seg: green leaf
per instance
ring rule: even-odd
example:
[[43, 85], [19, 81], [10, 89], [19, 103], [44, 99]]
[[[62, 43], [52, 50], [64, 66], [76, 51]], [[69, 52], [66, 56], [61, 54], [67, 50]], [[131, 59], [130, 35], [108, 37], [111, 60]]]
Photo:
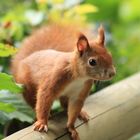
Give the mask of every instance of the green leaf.
[[27, 122], [32, 123], [33, 122], [33, 118], [32, 118], [29, 116], [19, 111], [14, 111], [16, 112], [9, 113], [9, 115], [10, 119], [14, 119], [14, 118], [18, 119], [23, 122]]
[[[25, 16], [26, 14], [26, 18], [27, 18], [29, 23], [33, 26], [37, 26], [38, 25], [41, 23], [42, 23], [44, 17], [44, 13], [40, 11], [31, 10], [27, 10], [29, 11], [26, 11]], [[37, 18], [34, 18], [35, 17]]]
[[64, 3], [64, 0], [51, 0], [51, 2], [53, 5], [60, 4]]
[[11, 109], [11, 112], [5, 112], [5, 110], [0, 111], [0, 122], [1, 124], [5, 124], [8, 121], [12, 119], [16, 119], [15, 118], [20, 120], [21, 121], [25, 122], [25, 121], [30, 123], [33, 122], [34, 118], [34, 113], [33, 111], [24, 101], [21, 94], [12, 94], [8, 91], [4, 90], [1, 90], [0, 93], [0, 102], [7, 104], [10, 104], [16, 109], [12, 111]]
[[21, 93], [23, 89], [21, 85], [15, 83], [11, 75], [9, 75], [5, 73], [0, 73], [0, 90], [4, 90], [2, 89], [8, 90], [14, 93]]
[[3, 139], [4, 137], [4, 135], [0, 134], [0, 139]]
[[7, 44], [4, 44], [0, 43], [0, 57], [7, 57], [16, 53], [17, 51], [17, 49]]
[[3, 125], [8, 121], [9, 121], [8, 113], [7, 113], [0, 111], [0, 124], [4, 124]]
[[99, 11], [97, 10], [99, 9], [95, 6], [90, 4], [84, 4], [82, 5], [78, 5], [75, 7], [74, 8], [75, 12], [79, 14], [85, 14], [95, 12]]
[[1, 102], [0, 103], [0, 111], [3, 111], [8, 113], [11, 112], [15, 111], [16, 109], [13, 105]]
[[54, 102], [51, 109], [54, 110], [58, 110], [60, 107], [61, 106], [59, 101], [58, 100], [54, 101]]

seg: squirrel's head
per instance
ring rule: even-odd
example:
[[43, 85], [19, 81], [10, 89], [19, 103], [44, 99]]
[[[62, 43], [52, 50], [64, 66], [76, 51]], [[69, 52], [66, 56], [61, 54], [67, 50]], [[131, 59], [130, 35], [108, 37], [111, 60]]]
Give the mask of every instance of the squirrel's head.
[[89, 43], [88, 40], [85, 35], [81, 34], [80, 35], [77, 42], [77, 48], [76, 52], [78, 59], [78, 66], [79, 72], [82, 76], [83, 75], [87, 76], [96, 80], [108, 80], [112, 78], [115, 74], [116, 72], [114, 66], [112, 62], [112, 57], [108, 50], [105, 47], [105, 42], [104, 44], [105, 39], [104, 30], [102, 26], [98, 29], [98, 36], [95, 42]]

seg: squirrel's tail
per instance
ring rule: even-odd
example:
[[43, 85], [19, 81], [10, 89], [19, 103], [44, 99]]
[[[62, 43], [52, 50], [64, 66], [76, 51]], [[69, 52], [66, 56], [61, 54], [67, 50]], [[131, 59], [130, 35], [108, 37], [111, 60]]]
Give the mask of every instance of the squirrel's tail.
[[15, 80], [17, 74], [19, 65], [22, 60], [27, 57], [33, 53], [37, 51], [48, 49], [54, 49], [60, 51], [72, 51], [73, 49], [73, 47], [76, 43], [76, 32], [77, 34], [76, 28], [72, 26], [50, 25], [49, 26], [41, 28], [26, 39], [23, 42], [17, 53], [13, 58], [11, 63], [11, 67], [12, 75], [13, 73]]

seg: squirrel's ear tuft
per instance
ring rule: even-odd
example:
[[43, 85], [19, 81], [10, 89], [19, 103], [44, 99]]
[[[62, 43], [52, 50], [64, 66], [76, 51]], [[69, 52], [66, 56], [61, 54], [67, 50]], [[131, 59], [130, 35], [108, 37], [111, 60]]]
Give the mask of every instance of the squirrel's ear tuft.
[[99, 29], [98, 27], [98, 32], [97, 43], [102, 46], [104, 46], [105, 38], [104, 29], [102, 25], [100, 25]]
[[80, 33], [77, 43], [77, 49], [81, 54], [86, 51], [89, 47], [89, 44], [87, 39], [85, 35], [81, 34]]

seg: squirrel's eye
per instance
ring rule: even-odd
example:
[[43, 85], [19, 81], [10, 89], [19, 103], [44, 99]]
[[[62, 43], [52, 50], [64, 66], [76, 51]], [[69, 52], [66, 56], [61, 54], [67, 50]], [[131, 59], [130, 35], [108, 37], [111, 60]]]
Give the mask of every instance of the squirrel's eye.
[[97, 65], [97, 61], [94, 59], [89, 59], [89, 64], [92, 66], [96, 66]]

